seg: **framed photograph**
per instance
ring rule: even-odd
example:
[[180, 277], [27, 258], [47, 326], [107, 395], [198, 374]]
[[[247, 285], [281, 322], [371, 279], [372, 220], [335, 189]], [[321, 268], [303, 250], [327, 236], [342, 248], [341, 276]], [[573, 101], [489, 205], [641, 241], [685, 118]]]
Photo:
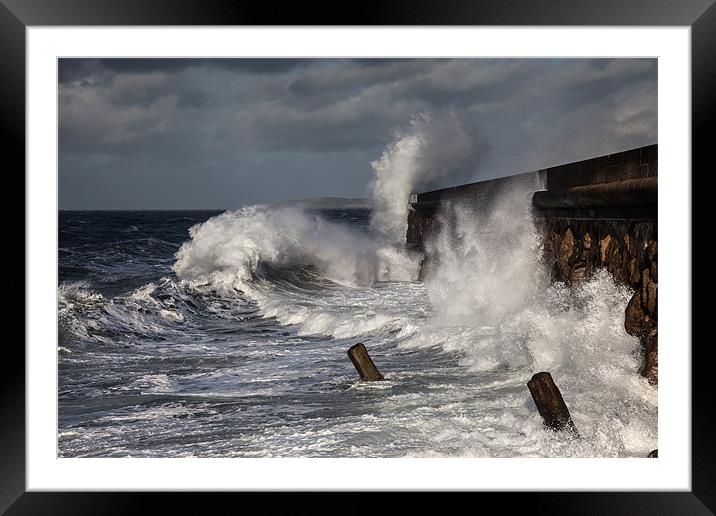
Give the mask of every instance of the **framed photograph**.
[[25, 182], [25, 350], [7, 349], [9, 372], [3, 379], [0, 510], [13, 514], [124, 512], [134, 505], [132, 491], [465, 491], [586, 514], [649, 512], [712, 514], [715, 500], [705, 349], [691, 346], [691, 171], [707, 162], [707, 130], [713, 125], [716, 6], [709, 0], [672, 5], [665, 1], [596, 6], [589, 2], [478, 2], [358, 10], [351, 19], [316, 19], [309, 13], [187, 2], [180, 11], [170, 3], [43, 2], [4, 0], [0, 8], [3, 119], [8, 152], [18, 158]]

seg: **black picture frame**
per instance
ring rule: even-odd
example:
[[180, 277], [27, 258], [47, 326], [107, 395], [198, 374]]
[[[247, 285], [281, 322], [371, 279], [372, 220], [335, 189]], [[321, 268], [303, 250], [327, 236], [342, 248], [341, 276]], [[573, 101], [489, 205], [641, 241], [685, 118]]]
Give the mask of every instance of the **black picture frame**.
[[[692, 40], [692, 171], [713, 169], [710, 159], [716, 107], [716, 0], [611, 0], [597, 2], [593, 0], [462, 0], [450, 2], [404, 1], [327, 6], [322, 4], [288, 3], [279, 7], [269, 3], [227, 1], [175, 0], [0, 0], [0, 126], [5, 159], [11, 158], [6, 174], [19, 175], [18, 170], [25, 170], [25, 29], [30, 26], [136, 25], [523, 25], [691, 26]], [[716, 448], [712, 434], [712, 400], [709, 385], [710, 341], [692, 347], [692, 492], [478, 493], [481, 505], [487, 498], [510, 510], [522, 505], [532, 511], [562, 514], [712, 514], [716, 509]], [[172, 502], [186, 511], [208, 509], [204, 501], [189, 500], [185, 493], [164, 494], [25, 492], [25, 352], [13, 339], [6, 340], [3, 351], [5, 368], [0, 378], [0, 512], [11, 514], [125, 514], [146, 506], [150, 498], [162, 497], [161, 504]], [[313, 512], [335, 508], [327, 497], [319, 504], [305, 503]], [[22, 254], [14, 255], [18, 271], [21, 258], [26, 277], [33, 272], [25, 267], [24, 245]], [[242, 493], [242, 507], [249, 507], [258, 495]], [[25, 191], [24, 180], [13, 188], [14, 197]], [[11, 285], [17, 293], [26, 286]], [[411, 498], [422, 504], [422, 495]], [[358, 509], [358, 504], [351, 503], [349, 509]]]

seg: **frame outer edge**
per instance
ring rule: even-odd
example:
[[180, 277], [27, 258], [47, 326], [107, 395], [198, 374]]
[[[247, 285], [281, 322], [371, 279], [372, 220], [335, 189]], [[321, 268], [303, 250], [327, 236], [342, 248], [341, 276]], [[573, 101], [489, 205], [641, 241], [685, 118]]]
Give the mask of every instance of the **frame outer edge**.
[[[0, 3], [0, 62], [2, 66], [2, 78], [0, 82], [0, 129], [6, 178], [16, 178], [17, 184], [6, 187], [13, 198], [22, 198], [24, 219], [25, 182], [25, 25], [4, 5]], [[3, 344], [3, 360], [5, 367], [0, 378], [0, 513], [4, 512], [25, 490], [25, 335], [23, 322], [22, 329], [22, 346], [17, 338], [7, 338]], [[12, 246], [11, 270], [24, 271], [22, 283], [19, 274], [10, 274], [11, 283], [6, 289], [22, 293], [22, 307], [26, 308], [25, 278], [27, 273], [25, 262], [25, 226], [15, 222], [14, 230], [23, 233], [10, 241], [19, 243]]]
[[[716, 3], [712, 5], [692, 26], [691, 64], [692, 68], [692, 208], [700, 205], [693, 197], [693, 177], [705, 178], [713, 173], [713, 141], [716, 125]], [[712, 511], [716, 511], [716, 479], [714, 474], [716, 461], [716, 442], [713, 436], [713, 384], [708, 383], [713, 374], [710, 357], [714, 350], [706, 341], [696, 343], [692, 336], [691, 340], [692, 358], [692, 491]], [[693, 235], [707, 230], [702, 216], [695, 216], [692, 210], [692, 278], [694, 273], [712, 265], [706, 262], [704, 253], [693, 253]], [[692, 335], [694, 318], [693, 307], [706, 308], [702, 303], [694, 302], [692, 281]], [[700, 226], [700, 231], [696, 233], [694, 226], [697, 222]], [[699, 321], [709, 314], [702, 313]]]
[[[27, 1], [29, 12], [20, 8], [20, 17], [16, 16], [18, 2], [4, 0], [0, 5], [0, 60], [3, 64], [3, 79], [0, 83], [0, 107], [3, 141], [11, 154], [15, 154], [24, 170], [25, 153], [24, 113], [25, 103], [25, 22], [53, 25], [60, 21], [45, 2]], [[716, 5], [711, 1], [700, 3], [710, 5], [692, 25], [692, 90], [693, 170], [701, 169], [707, 162], [710, 142], [708, 129], [713, 129], [716, 85]], [[0, 427], [0, 514], [5, 511], [25, 490], [25, 420], [24, 415], [25, 389], [24, 353], [21, 368], [10, 368], [1, 378], [3, 395], [0, 399], [0, 413], [4, 422]], [[693, 347], [693, 442], [692, 446], [693, 492], [705, 507], [713, 508], [716, 503], [713, 473], [716, 451], [710, 430], [711, 389], [705, 383], [707, 362], [704, 348]], [[107, 19], [101, 8], [92, 10], [89, 19], [70, 9], [64, 13], [76, 24], [95, 24]], [[148, 19], [155, 20], [157, 13], [167, 13], [167, 9], [156, 7], [152, 13], [139, 14], [139, 24], [149, 24]], [[190, 4], [183, 23], [190, 23], [189, 18], [196, 4]], [[672, 19], [671, 25], [683, 24], [682, 18]], [[27, 496], [21, 496], [15, 506], [23, 505]], [[7, 7], [7, 3], [14, 4], [15, 13]], [[518, 19], [511, 24], [521, 24]], [[650, 493], [642, 493], [646, 498]], [[23, 245], [23, 263], [25, 249]]]

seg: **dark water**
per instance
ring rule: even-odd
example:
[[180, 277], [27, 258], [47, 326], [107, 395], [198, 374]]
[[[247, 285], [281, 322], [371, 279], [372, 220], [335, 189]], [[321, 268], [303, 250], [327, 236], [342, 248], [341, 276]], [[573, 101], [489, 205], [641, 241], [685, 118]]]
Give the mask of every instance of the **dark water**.
[[89, 282], [96, 291], [108, 296], [125, 293], [170, 273], [174, 258], [174, 254], [188, 237], [188, 229], [193, 225], [204, 222], [221, 211], [61, 211], [59, 215], [59, 283]]

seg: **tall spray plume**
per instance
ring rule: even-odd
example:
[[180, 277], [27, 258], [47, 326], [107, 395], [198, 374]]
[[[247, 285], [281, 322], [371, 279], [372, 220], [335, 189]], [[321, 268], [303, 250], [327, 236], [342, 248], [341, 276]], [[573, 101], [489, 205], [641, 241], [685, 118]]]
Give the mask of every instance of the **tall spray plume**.
[[487, 205], [475, 206], [465, 201], [445, 204], [438, 216], [439, 231], [425, 245], [431, 263], [426, 281], [432, 306], [443, 323], [473, 326], [493, 326], [528, 303], [548, 286], [548, 274], [541, 260], [541, 242], [531, 214], [531, 195], [541, 187], [537, 176], [507, 178], [503, 187]]
[[404, 244], [407, 227], [409, 195], [419, 189], [428, 189], [467, 179], [474, 173], [474, 139], [456, 111], [450, 110], [436, 113], [430, 112], [415, 115], [406, 128], [396, 131], [392, 143], [388, 144], [379, 159], [371, 163], [374, 174], [370, 189], [374, 202], [371, 226], [374, 232], [386, 241], [396, 244]]
[[472, 173], [473, 145], [470, 133], [455, 111], [417, 114], [405, 129], [397, 131], [393, 142], [387, 146], [379, 159], [373, 163], [374, 177], [370, 187], [375, 203], [368, 234], [309, 215], [300, 210], [256, 206], [222, 214], [191, 230], [191, 240], [182, 246], [173, 269], [179, 278], [196, 282], [208, 280], [215, 286], [242, 289], [253, 278], [260, 263], [279, 265], [300, 264], [313, 265], [329, 278], [340, 283], [364, 285], [377, 281], [394, 280], [401, 281], [417, 279], [419, 257], [404, 248], [409, 194], [417, 188], [426, 188], [449, 180], [457, 181]]

